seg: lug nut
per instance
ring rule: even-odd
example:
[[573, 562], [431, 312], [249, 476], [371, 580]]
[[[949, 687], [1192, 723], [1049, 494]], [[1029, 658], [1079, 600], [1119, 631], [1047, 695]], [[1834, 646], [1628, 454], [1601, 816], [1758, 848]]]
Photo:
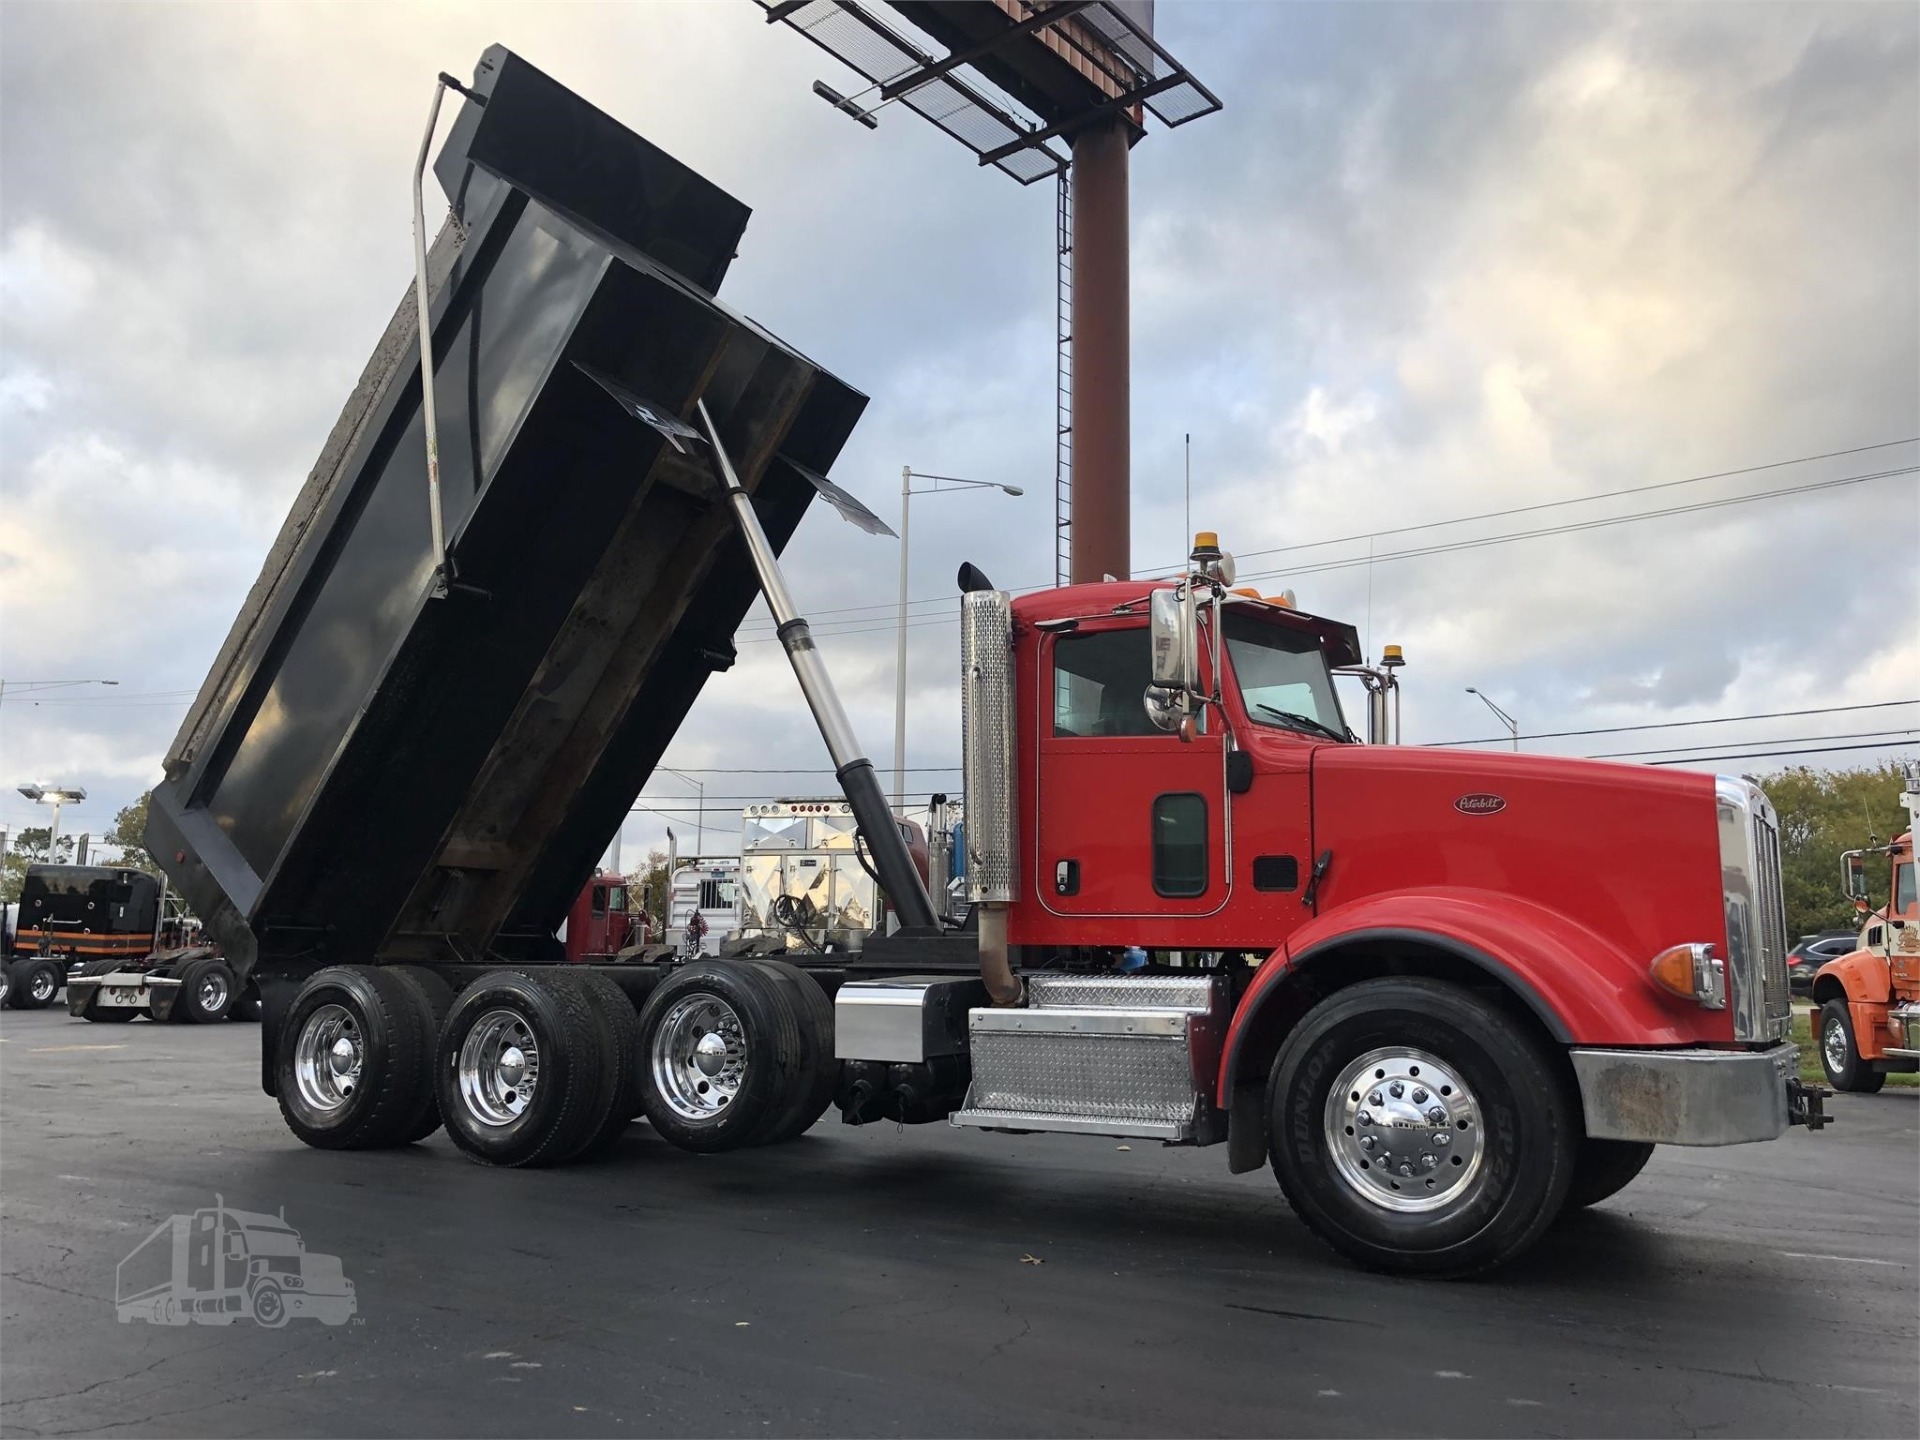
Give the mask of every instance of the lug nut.
[[1437, 1126], [1445, 1124], [1447, 1117], [1446, 1111], [1442, 1107], [1434, 1106], [1427, 1110], [1425, 1119], [1431, 1124]]
[[1371, 1134], [1361, 1137], [1359, 1144], [1364, 1151], [1371, 1152], [1377, 1148], [1378, 1142], [1377, 1138]]
[[1376, 1089], [1369, 1094], [1368, 1099], [1369, 1104], [1378, 1106], [1384, 1104], [1384, 1096], [1380, 1090]]
[[1404, 1085], [1399, 1082], [1393, 1082], [1389, 1088], [1389, 1093], [1395, 1098], [1401, 1098], [1404, 1094], [1405, 1089]]
[[1422, 1155], [1421, 1164], [1423, 1169], [1431, 1170], [1437, 1167], [1441, 1159], [1436, 1155], [1429, 1152]]
[[1423, 1104], [1429, 1099], [1429, 1092], [1424, 1088], [1416, 1088], [1411, 1097], [1414, 1103], [1419, 1104]]
[[1403, 1161], [1398, 1168], [1401, 1176], [1410, 1178], [1414, 1173], [1414, 1169], [1411, 1162]]
[[1438, 1147], [1446, 1147], [1451, 1145], [1451, 1132], [1442, 1130], [1436, 1132], [1432, 1138], [1432, 1142]]
[[1367, 1110], [1363, 1109], [1358, 1112], [1357, 1121], [1361, 1126], [1369, 1126], [1374, 1123], [1372, 1114]]

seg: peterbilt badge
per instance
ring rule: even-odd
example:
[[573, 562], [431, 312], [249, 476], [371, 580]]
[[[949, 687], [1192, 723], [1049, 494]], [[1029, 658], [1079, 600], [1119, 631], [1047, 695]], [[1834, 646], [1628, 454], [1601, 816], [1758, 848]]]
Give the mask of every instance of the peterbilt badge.
[[1454, 800], [1454, 808], [1464, 815], [1489, 815], [1498, 813], [1506, 807], [1506, 800], [1500, 795], [1482, 792], [1463, 795]]

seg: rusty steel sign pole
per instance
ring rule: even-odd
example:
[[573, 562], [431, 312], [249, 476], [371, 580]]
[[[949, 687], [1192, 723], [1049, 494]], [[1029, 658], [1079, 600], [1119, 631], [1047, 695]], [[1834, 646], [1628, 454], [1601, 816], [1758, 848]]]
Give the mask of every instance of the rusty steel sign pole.
[[1105, 576], [1128, 578], [1130, 569], [1130, 304], [1129, 281], [1129, 126], [1117, 115], [1078, 132], [1072, 143], [1073, 375], [1070, 410], [1073, 439], [1070, 582], [1097, 582]]

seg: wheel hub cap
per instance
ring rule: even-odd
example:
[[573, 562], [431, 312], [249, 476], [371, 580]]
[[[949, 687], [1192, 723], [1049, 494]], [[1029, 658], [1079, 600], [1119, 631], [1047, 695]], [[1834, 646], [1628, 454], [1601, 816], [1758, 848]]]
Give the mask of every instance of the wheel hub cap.
[[1429, 1211], [1460, 1202], [1475, 1189], [1482, 1167], [1481, 1117], [1477, 1101], [1454, 1068], [1422, 1050], [1397, 1047], [1371, 1051], [1350, 1062], [1335, 1082], [1325, 1105], [1324, 1137], [1337, 1174], [1361, 1198], [1384, 1209], [1404, 1213]]
[[1829, 1069], [1836, 1073], [1844, 1071], [1848, 1061], [1848, 1046], [1844, 1029], [1837, 1019], [1830, 1017], [1825, 1025], [1822, 1042]]
[[318, 1007], [305, 1021], [295, 1042], [294, 1079], [300, 1099], [312, 1109], [324, 1113], [338, 1111], [358, 1088], [364, 1064], [364, 1046], [355, 1016], [341, 1004], [328, 1004]]
[[513, 1124], [526, 1111], [539, 1086], [540, 1054], [536, 1037], [521, 1013], [502, 1008], [482, 1014], [465, 1036], [456, 1063], [461, 1098], [469, 1114], [483, 1125], [499, 1128]]
[[748, 1071], [747, 1046], [742, 1022], [731, 1006], [714, 995], [698, 994], [686, 996], [670, 1007], [655, 1029], [648, 1055], [652, 1080], [662, 1098], [680, 1116], [693, 1122], [718, 1118], [737, 1095]]

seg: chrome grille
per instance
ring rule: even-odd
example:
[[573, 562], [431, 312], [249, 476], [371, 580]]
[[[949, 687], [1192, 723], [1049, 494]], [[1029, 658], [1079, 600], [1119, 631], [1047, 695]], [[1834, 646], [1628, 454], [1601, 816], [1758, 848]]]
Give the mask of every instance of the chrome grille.
[[1784, 1029], [1790, 1024], [1791, 1008], [1787, 963], [1787, 942], [1778, 830], [1769, 804], [1756, 805], [1752, 816], [1753, 848], [1757, 871], [1755, 890], [1759, 968], [1767, 1019]]

